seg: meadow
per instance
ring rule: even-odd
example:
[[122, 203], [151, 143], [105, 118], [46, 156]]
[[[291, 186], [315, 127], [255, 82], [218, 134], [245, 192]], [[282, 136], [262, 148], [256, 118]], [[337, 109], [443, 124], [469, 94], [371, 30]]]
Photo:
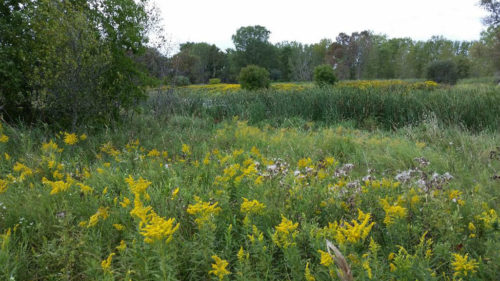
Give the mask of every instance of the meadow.
[[500, 90], [492, 84], [464, 83], [454, 86], [442, 86], [431, 82], [351, 81], [329, 88], [318, 88], [308, 84], [278, 84], [267, 90], [247, 92], [225, 84], [154, 90], [139, 112], [126, 116], [123, 123], [103, 128], [87, 127], [71, 132], [1, 122], [0, 132], [0, 280], [433, 280], [498, 280], [500, 276], [500, 147]]

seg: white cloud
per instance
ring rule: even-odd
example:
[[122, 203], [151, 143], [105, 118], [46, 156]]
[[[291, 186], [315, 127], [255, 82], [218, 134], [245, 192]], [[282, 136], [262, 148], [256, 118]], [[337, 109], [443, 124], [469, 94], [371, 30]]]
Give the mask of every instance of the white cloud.
[[479, 0], [378, 0], [359, 0], [355, 1], [341, 0], [252, 0], [214, 0], [210, 1], [198, 0], [157, 0], [165, 21], [165, 29], [176, 43], [188, 41], [213, 43], [223, 49], [233, 47], [231, 37], [239, 27], [250, 25], [262, 25], [271, 31], [271, 41], [275, 43], [287, 40], [313, 44], [323, 38], [335, 39], [339, 32], [351, 33], [355, 31], [370, 30], [393, 37], [409, 37], [419, 40], [426, 40], [435, 35], [440, 35], [453, 40], [478, 40], [483, 27], [481, 20], [486, 14], [478, 5]]

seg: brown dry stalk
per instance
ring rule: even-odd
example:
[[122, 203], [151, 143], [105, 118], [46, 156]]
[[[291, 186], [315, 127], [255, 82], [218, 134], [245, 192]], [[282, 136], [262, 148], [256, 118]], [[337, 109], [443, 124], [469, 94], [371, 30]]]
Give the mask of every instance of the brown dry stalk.
[[328, 254], [331, 256], [337, 266], [337, 274], [339, 278], [343, 281], [353, 281], [354, 279], [350, 268], [346, 260], [342, 254], [339, 250], [331, 241], [327, 240], [326, 241], [326, 245]]

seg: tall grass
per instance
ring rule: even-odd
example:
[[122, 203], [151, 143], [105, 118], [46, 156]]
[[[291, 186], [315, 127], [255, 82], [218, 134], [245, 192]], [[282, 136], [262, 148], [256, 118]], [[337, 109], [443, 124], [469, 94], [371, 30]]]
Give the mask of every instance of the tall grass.
[[222, 94], [206, 93], [183, 91], [175, 91], [156, 93], [149, 103], [149, 108], [153, 108], [155, 113], [160, 116], [177, 115], [192, 115], [209, 117], [217, 121], [235, 116], [250, 120], [251, 124], [267, 120], [274, 120], [280, 124], [285, 119], [296, 117], [312, 121], [321, 121], [330, 123], [351, 120], [361, 127], [370, 126], [375, 126], [387, 129], [419, 124], [423, 121], [433, 117], [443, 126], [459, 126], [475, 131], [488, 130], [497, 132], [500, 127], [500, 92], [498, 88], [492, 86], [472, 87], [460, 87], [456, 86], [433, 90], [410, 90], [404, 87], [358, 89], [349, 87], [331, 88], [314, 88], [298, 91], [285, 91], [267, 90], [255, 92], [249, 91], [230, 92]]

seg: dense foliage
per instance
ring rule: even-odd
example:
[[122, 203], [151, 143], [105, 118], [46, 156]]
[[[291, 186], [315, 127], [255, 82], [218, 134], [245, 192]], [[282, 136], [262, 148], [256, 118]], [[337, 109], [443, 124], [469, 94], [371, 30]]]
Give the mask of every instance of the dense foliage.
[[[183, 49], [166, 62], [168, 70], [164, 75], [179, 73], [188, 77], [194, 83], [207, 82], [208, 77], [218, 77], [225, 82], [236, 82], [240, 69], [250, 64], [254, 64], [266, 68], [270, 73], [272, 81], [312, 81], [315, 67], [326, 63], [334, 68], [337, 78], [341, 80], [368, 79], [404, 79], [425, 78], [427, 74], [427, 66], [435, 61], [450, 60], [456, 63], [460, 78], [492, 76], [500, 69], [500, 52], [500, 33], [493, 27], [486, 30], [478, 41], [453, 41], [437, 36], [425, 41], [418, 41], [407, 38], [392, 38], [366, 31], [349, 34], [341, 33], [334, 40], [324, 39], [314, 44], [304, 44], [293, 41], [280, 42], [273, 45], [268, 41], [270, 31], [261, 26], [241, 27], [232, 38], [237, 49], [228, 49], [224, 52], [211, 45], [212, 52], [205, 55], [204, 63], [191, 51]], [[205, 43], [186, 43], [190, 46], [210, 46]], [[164, 60], [159, 56], [158, 61]]]
[[270, 84], [269, 72], [265, 68], [254, 65], [250, 65], [241, 69], [240, 74], [238, 79], [242, 89], [251, 90], [261, 89], [265, 88], [269, 88]]
[[447, 60], [445, 61], [437, 61], [430, 64], [427, 69], [427, 79], [437, 82], [437, 83], [454, 84], [458, 81], [458, 74], [457, 65], [453, 61]]
[[317, 66], [314, 70], [314, 81], [317, 85], [321, 86], [334, 85], [337, 80], [333, 69], [330, 65], [319, 65], [321, 66]]
[[41, 121], [74, 127], [79, 124], [97, 121], [104, 122], [117, 118], [121, 111], [134, 105], [144, 94], [140, 86], [145, 79], [131, 56], [141, 52], [147, 39], [147, 33], [152, 23], [147, 7], [147, 1], [122, 0], [100, 1], [10, 0], [0, 3], [0, 81], [0, 111], [9, 120]]

